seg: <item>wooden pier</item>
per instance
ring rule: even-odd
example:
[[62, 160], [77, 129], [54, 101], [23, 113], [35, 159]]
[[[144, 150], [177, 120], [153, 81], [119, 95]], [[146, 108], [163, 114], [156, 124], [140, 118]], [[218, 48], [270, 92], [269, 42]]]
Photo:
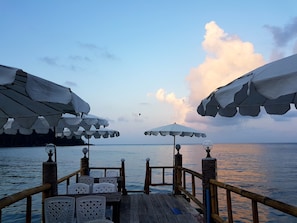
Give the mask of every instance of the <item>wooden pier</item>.
[[164, 194], [133, 194], [131, 195], [122, 196], [120, 212], [120, 222], [125, 223], [197, 223], [203, 222], [203, 218], [200, 214], [182, 195]]
[[[57, 174], [53, 174], [57, 169], [57, 163], [48, 161], [43, 163], [43, 185], [28, 189], [5, 197], [0, 199], [0, 223], [2, 222], [2, 210], [7, 207], [21, 200], [26, 200], [26, 210], [23, 211], [26, 223], [32, 222], [32, 196], [42, 193], [42, 199], [41, 222], [44, 222], [44, 213], [43, 204], [45, 198], [59, 195], [57, 186], [63, 183], [66, 187], [72, 182], [78, 182], [78, 178], [82, 175], [85, 175], [94, 169], [103, 171], [106, 178], [106, 172], [110, 169], [119, 171], [118, 192], [121, 198], [114, 207], [119, 211], [114, 218], [114, 222], [129, 223], [173, 223], [228, 222], [232, 223], [239, 220], [233, 218], [232, 203], [232, 198], [234, 194], [240, 195], [250, 201], [252, 211], [245, 214], [245, 219], [250, 219], [250, 222], [259, 223], [261, 218], [259, 215], [258, 204], [264, 205], [267, 208], [271, 208], [292, 216], [297, 218], [297, 207], [243, 189], [217, 181], [216, 176], [216, 159], [209, 157], [202, 159], [202, 174], [186, 168], [182, 167], [182, 158], [179, 153], [175, 155], [175, 166], [150, 166], [148, 158], [146, 164], [144, 189], [137, 191], [129, 191], [126, 189], [125, 174], [125, 160], [122, 158], [120, 167], [89, 167], [87, 159], [82, 158], [80, 169], [62, 178], [57, 179]], [[172, 186], [173, 191], [166, 194], [162, 193], [152, 193], [151, 187], [156, 186]], [[166, 177], [167, 170], [174, 173], [170, 182]], [[226, 194], [225, 199], [219, 199], [218, 192]], [[221, 212], [219, 207], [227, 208]], [[155, 180], [154, 175], [160, 175]], [[201, 182], [202, 187], [196, 183]], [[202, 210], [201, 214], [197, 210]], [[196, 211], [194, 207], [198, 207]]]

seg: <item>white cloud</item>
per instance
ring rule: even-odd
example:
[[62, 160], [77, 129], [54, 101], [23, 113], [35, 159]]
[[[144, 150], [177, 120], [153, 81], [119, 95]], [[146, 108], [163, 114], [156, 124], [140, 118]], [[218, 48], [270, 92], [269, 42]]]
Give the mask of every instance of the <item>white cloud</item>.
[[174, 110], [172, 118], [173, 120], [174, 121], [181, 124], [184, 123], [185, 118], [187, 113], [192, 109], [190, 105], [188, 103], [186, 98], [177, 98], [175, 94], [173, 93], [167, 93], [164, 89], [160, 88], [156, 93], [155, 96], [157, 100], [168, 104], [172, 106]]
[[225, 32], [213, 21], [205, 25], [206, 33], [202, 45], [206, 53], [205, 61], [197, 67], [192, 69], [186, 79], [189, 83], [190, 91], [189, 102], [193, 107], [197, 107], [202, 99], [208, 96], [211, 92], [217, 88], [230, 82], [236, 78], [259, 66], [264, 64], [264, 60], [262, 56], [254, 52], [254, 48], [251, 43], [242, 41], [238, 36], [230, 35]]
[[264, 60], [262, 56], [254, 52], [254, 48], [251, 43], [242, 41], [238, 36], [230, 35], [220, 28], [214, 21], [207, 23], [205, 27], [206, 31], [202, 45], [206, 53], [205, 61], [201, 64], [194, 68], [192, 68], [189, 74], [186, 78], [190, 89], [190, 95], [187, 97], [179, 98], [178, 99], [174, 93], [168, 93], [163, 89], [158, 90], [155, 95], [159, 101], [172, 105], [175, 111], [175, 119], [180, 121], [181, 123], [188, 122], [200, 122], [201, 119], [197, 113], [196, 109], [202, 99], [207, 96], [218, 87], [226, 84], [239, 76], [240, 76], [252, 69], [264, 64]]

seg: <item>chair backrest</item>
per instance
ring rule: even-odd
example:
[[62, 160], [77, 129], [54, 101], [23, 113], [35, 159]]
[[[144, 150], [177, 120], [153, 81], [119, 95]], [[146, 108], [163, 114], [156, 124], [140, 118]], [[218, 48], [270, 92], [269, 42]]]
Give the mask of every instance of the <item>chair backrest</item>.
[[73, 184], [69, 184], [67, 188], [68, 189], [67, 192], [69, 194], [86, 194], [90, 193], [90, 185], [83, 183], [71, 183]]
[[85, 175], [82, 176], [81, 175], [78, 179], [79, 184], [80, 183], [84, 183], [90, 185], [92, 185], [94, 182], [94, 177], [89, 176]]
[[92, 220], [85, 223], [113, 223], [113, 221], [108, 219], [98, 219], [96, 220]]
[[57, 196], [53, 197], [49, 197], [44, 200], [44, 205], [45, 223], [56, 223], [63, 222], [72, 223], [74, 222], [75, 210], [75, 199], [74, 197], [66, 196]]
[[107, 170], [106, 173], [106, 177], [118, 177], [119, 174], [118, 171], [112, 170]]
[[118, 181], [117, 177], [102, 177], [104, 178], [99, 178], [99, 183], [107, 182], [108, 183], [112, 183], [116, 185], [117, 187]]
[[93, 184], [92, 191], [92, 193], [107, 193], [116, 192], [117, 190], [116, 191], [116, 186], [112, 183], [102, 182], [104, 183], [97, 183]]
[[76, 215], [77, 223], [87, 222], [92, 220], [101, 219], [105, 219], [106, 203], [106, 199], [104, 196], [92, 195], [88, 195], [86, 196], [77, 197], [76, 200]]

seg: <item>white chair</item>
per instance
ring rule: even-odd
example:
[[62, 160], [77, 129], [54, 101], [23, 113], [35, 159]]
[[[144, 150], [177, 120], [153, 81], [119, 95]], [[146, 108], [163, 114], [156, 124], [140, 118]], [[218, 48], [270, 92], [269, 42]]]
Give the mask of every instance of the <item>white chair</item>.
[[106, 175], [106, 177], [118, 177], [119, 173], [118, 175], [118, 171], [112, 170], [107, 170]]
[[99, 219], [97, 220], [92, 220], [85, 223], [113, 223], [113, 221], [106, 219]]
[[103, 178], [99, 178], [99, 183], [107, 182], [108, 183], [112, 183], [116, 185], [117, 186], [118, 185], [118, 181], [117, 177], [101, 177]]
[[94, 220], [101, 219], [105, 219], [106, 203], [106, 199], [104, 196], [92, 195], [88, 195], [86, 196], [77, 197], [76, 200], [76, 217], [77, 223], [83, 223]]
[[90, 176], [96, 178], [104, 177], [102, 176], [104, 175], [103, 171], [92, 170], [91, 172], [90, 170]]
[[68, 190], [67, 189], [67, 194], [89, 194], [90, 192], [90, 185], [83, 183], [72, 183], [74, 184], [69, 184], [67, 188]]
[[103, 182], [101, 183], [97, 183], [93, 184], [92, 189], [92, 193], [107, 193], [116, 192], [117, 190], [116, 191], [116, 187], [113, 183]]
[[[117, 192], [116, 187], [113, 183], [110, 183], [105, 182], [101, 183], [97, 183], [93, 184], [92, 191], [94, 193], [110, 193]], [[105, 218], [106, 217], [108, 219], [113, 220], [112, 215], [113, 217], [113, 206], [106, 206]]]
[[92, 185], [94, 182], [94, 177], [89, 176], [85, 175], [82, 176], [81, 175], [78, 179], [79, 184], [80, 183], [84, 183], [90, 185]]
[[61, 223], [59, 222], [72, 223], [76, 221], [74, 221], [75, 209], [75, 199], [74, 197], [66, 196], [56, 196], [54, 197], [50, 197], [45, 199], [44, 201], [44, 205], [45, 223]]

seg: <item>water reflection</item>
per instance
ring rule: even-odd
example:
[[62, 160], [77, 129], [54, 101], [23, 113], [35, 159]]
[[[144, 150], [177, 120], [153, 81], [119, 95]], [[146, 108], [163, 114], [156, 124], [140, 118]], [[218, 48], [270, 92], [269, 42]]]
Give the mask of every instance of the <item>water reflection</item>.
[[[297, 196], [296, 192], [297, 184], [296, 178], [297, 170], [297, 164], [296, 159], [297, 155], [296, 144], [215, 144], [211, 152], [211, 156], [217, 158], [218, 178], [220, 181], [294, 205], [297, 205]], [[171, 166], [173, 162], [172, 145], [99, 145], [101, 146], [90, 146], [90, 166], [99, 166], [112, 167], [121, 165], [121, 159], [125, 158], [126, 176], [127, 190], [143, 190], [145, 175], [145, 170], [146, 158], [150, 158], [150, 165], [155, 166]], [[42, 183], [42, 163], [48, 159], [43, 147], [37, 147], [33, 148], [0, 148], [0, 197], [20, 191], [31, 187], [38, 186]], [[75, 146], [73, 147], [58, 147], [58, 176], [59, 178], [79, 169], [81, 159], [83, 155], [82, 150], [83, 146]], [[181, 145], [180, 153], [183, 155], [183, 166], [201, 173], [201, 160], [206, 157], [206, 153], [201, 145]], [[246, 200], [240, 196], [232, 194], [233, 199], [234, 219], [240, 219], [236, 222], [251, 222], [251, 206], [250, 201]], [[260, 222], [276, 222], [275, 218], [280, 222], [293, 222], [292, 218], [275, 211], [259, 205]], [[13, 208], [13, 213], [9, 212], [10, 208], [4, 209], [3, 218], [7, 222], [23, 222], [18, 214], [24, 212], [24, 203], [20, 202], [20, 204], [16, 204], [17, 210]], [[33, 196], [33, 222], [40, 222], [39, 216], [40, 204], [40, 197]], [[222, 215], [226, 204], [226, 197], [225, 192], [220, 194], [221, 207], [220, 208]], [[201, 182], [196, 179], [196, 192], [202, 201], [201, 186]], [[152, 190], [160, 192], [172, 191], [172, 187], [159, 187]], [[59, 192], [64, 194], [66, 185], [59, 185]], [[187, 186], [191, 189], [191, 179], [190, 176], [186, 178]], [[166, 171], [166, 178], [172, 177], [171, 171]], [[9, 220], [12, 216], [16, 218]], [[158, 173], [159, 178], [162, 173]]]

